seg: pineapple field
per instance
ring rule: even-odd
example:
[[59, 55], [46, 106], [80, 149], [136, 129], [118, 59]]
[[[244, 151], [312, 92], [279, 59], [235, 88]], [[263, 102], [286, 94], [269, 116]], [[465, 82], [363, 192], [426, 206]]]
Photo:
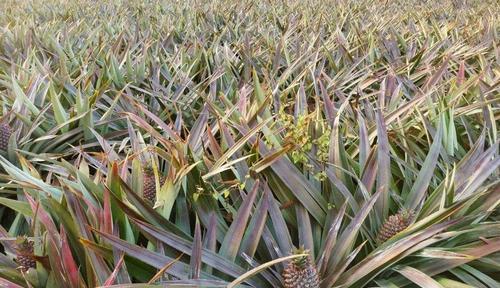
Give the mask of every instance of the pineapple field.
[[0, 288], [76, 287], [255, 287], [314, 288], [353, 287], [500, 288], [500, 22], [500, 3], [495, 0], [268, 0], [264, 1], [242, 0], [0, 0]]

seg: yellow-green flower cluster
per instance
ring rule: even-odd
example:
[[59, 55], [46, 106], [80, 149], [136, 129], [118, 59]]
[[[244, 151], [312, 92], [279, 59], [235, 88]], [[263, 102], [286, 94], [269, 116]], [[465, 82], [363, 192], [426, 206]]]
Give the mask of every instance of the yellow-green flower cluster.
[[283, 126], [285, 130], [285, 143], [289, 143], [293, 144], [293, 149], [291, 152], [291, 158], [294, 163], [299, 163], [303, 164], [307, 166], [308, 163], [307, 154], [312, 148], [313, 142], [309, 133], [309, 127], [311, 118], [306, 115], [300, 115], [294, 122], [293, 116], [282, 113]]
[[[310, 129], [314, 123], [314, 119], [311, 114], [307, 115], [305, 114], [301, 115], [296, 119], [291, 115], [287, 114], [282, 111], [280, 114], [281, 123], [284, 130], [284, 142], [292, 144], [293, 148], [289, 155], [295, 164], [302, 164], [305, 169], [312, 170], [313, 166], [308, 158], [308, 153], [311, 152], [314, 144], [318, 148], [315, 154], [317, 162], [323, 163], [328, 161], [330, 136], [330, 129], [325, 129], [321, 135], [315, 139], [311, 136]], [[322, 171], [315, 171], [314, 177], [321, 182], [326, 179], [326, 174]]]

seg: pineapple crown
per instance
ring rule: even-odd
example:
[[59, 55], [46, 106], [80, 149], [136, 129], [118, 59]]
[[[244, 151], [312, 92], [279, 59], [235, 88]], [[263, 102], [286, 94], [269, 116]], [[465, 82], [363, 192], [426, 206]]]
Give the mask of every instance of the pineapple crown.
[[155, 171], [153, 171], [153, 167], [151, 165], [147, 165], [143, 167], [143, 172], [147, 174], [151, 174]]
[[399, 215], [409, 224], [410, 220], [411, 222], [415, 216], [415, 212], [413, 210], [406, 208], [401, 208], [398, 213], [398, 215]]
[[[299, 267], [303, 268], [306, 264], [307, 266], [309, 259], [310, 261], [310, 256], [308, 255], [305, 256], [296, 258], [293, 261], [293, 263]], [[295, 255], [303, 254], [307, 254], [310, 252], [302, 246], [298, 247], [300, 248], [295, 248], [292, 250], [292, 254]]]
[[33, 247], [33, 241], [31, 240], [29, 240], [27, 236], [20, 236], [16, 238], [15, 242], [19, 251], [30, 251]]
[[146, 163], [145, 165], [144, 163], [143, 170], [144, 174], [149, 175], [154, 175], [154, 171], [153, 164], [151, 163]]
[[13, 113], [16, 113], [12, 110], [9, 111], [5, 113], [1, 116], [0, 117], [0, 122], [3, 123], [7, 124], [8, 125], [10, 115]]

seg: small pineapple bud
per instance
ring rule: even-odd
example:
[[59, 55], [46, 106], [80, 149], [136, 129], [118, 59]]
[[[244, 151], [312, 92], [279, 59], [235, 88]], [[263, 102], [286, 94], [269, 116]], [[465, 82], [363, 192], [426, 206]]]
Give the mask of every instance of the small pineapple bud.
[[[143, 171], [143, 198], [151, 202], [155, 202], [156, 198], [156, 182], [154, 172], [152, 167], [150, 166], [146, 166]], [[165, 177], [160, 177], [159, 182], [161, 186], [165, 181]]]
[[403, 209], [396, 214], [391, 216], [385, 221], [380, 230], [377, 239], [379, 243], [383, 243], [401, 231], [407, 228], [411, 223], [414, 217], [413, 211], [405, 209]]
[[9, 140], [12, 133], [12, 130], [8, 123], [1, 123], [0, 126], [0, 150], [6, 151], [8, 148]]
[[[284, 288], [319, 288], [319, 282], [320, 284], [318, 273], [315, 265], [311, 259], [309, 255], [308, 256], [300, 257], [295, 259], [288, 264], [282, 273], [284, 285]], [[303, 254], [308, 252], [301, 248], [294, 251], [294, 254]]]
[[26, 271], [30, 268], [35, 268], [36, 266], [36, 262], [34, 256], [34, 245], [33, 241], [31, 241], [25, 236], [21, 237], [17, 237], [19, 238], [16, 240], [17, 247], [16, 248], [16, 261], [20, 266], [21, 271]]

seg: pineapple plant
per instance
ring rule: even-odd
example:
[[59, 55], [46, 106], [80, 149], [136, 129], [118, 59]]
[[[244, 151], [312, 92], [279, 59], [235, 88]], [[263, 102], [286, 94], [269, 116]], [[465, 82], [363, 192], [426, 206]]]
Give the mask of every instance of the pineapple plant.
[[[320, 282], [317, 269], [310, 256], [308, 255], [293, 259], [293, 260], [288, 263], [284, 270], [282, 274], [284, 288], [319, 288]], [[295, 255], [300, 254], [307, 254], [308, 251], [303, 249], [304, 248], [300, 248], [293, 251]]]
[[16, 261], [19, 265], [19, 266], [22, 271], [26, 271], [31, 268], [36, 268], [36, 262], [34, 256], [34, 245], [33, 241], [29, 239], [25, 236], [21, 236], [16, 239]]
[[414, 213], [407, 209], [401, 209], [398, 213], [390, 216], [383, 224], [379, 231], [377, 238], [378, 242], [382, 243], [393, 237], [395, 235], [408, 227], [411, 223], [414, 217]]
[[[98, 287], [162, 282], [164, 286], [234, 287], [454, 287], [500, 287], [498, 273], [500, 247], [498, 121], [498, 0], [469, 0], [467, 9], [450, 9], [454, 0], [432, 1], [399, 0], [380, 5], [370, 0], [311, 1], [176, 1], [0, 0], [0, 112], [0, 164], [0, 287]], [[37, 273], [22, 273], [35, 265], [32, 245], [24, 236], [17, 247], [10, 239], [26, 234], [44, 237], [44, 256], [36, 255]], [[14, 132], [18, 139], [16, 153], [4, 153]], [[161, 161], [164, 177], [145, 166]], [[157, 196], [158, 185], [166, 182], [165, 193]]]

